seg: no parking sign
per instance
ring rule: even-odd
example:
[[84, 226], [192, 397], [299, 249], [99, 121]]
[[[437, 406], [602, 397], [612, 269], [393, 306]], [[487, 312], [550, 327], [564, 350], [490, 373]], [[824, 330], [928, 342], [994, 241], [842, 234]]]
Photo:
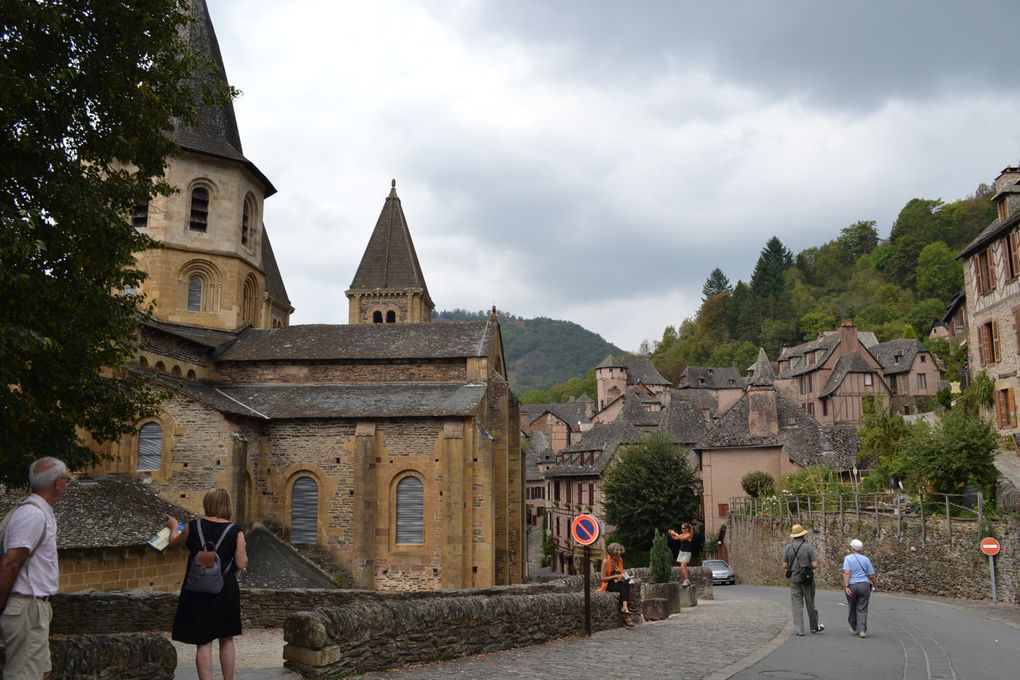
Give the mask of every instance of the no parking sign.
[[593, 515], [583, 514], [578, 516], [572, 521], [571, 528], [571, 533], [575, 541], [582, 546], [588, 546], [597, 541], [600, 535], [600, 526], [598, 521]]

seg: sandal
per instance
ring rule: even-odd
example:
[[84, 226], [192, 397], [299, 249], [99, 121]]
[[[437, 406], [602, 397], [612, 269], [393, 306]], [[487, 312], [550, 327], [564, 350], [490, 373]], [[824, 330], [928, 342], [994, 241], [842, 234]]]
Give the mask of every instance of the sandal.
[[630, 614], [625, 615], [624, 623], [627, 628], [635, 628], [636, 626]]

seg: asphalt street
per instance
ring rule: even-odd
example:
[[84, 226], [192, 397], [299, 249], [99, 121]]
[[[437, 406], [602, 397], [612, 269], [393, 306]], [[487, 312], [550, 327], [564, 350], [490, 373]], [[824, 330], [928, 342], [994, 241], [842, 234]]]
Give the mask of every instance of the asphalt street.
[[[879, 590], [874, 593], [869, 609], [868, 639], [852, 636], [847, 623], [848, 610], [842, 592], [818, 591], [816, 598], [819, 620], [827, 627], [823, 633], [801, 637], [787, 633], [769, 644], [768, 654], [744, 670], [728, 676], [736, 680], [995, 680], [1020, 677], [1020, 609], [1014, 605], [998, 605], [887, 594]], [[715, 589], [719, 601], [743, 597], [763, 598], [789, 606], [788, 588], [733, 587]]]

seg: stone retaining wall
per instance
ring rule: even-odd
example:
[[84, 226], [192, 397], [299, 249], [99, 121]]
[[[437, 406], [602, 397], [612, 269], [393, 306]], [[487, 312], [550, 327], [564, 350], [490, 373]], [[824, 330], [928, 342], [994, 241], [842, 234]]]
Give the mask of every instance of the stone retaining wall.
[[[819, 554], [820, 564], [816, 574], [820, 586], [838, 589], [842, 588], [842, 562], [852, 538], [860, 538], [865, 544], [864, 552], [875, 564], [880, 590], [980, 600], [991, 599], [991, 584], [988, 560], [978, 549], [979, 536], [976, 528], [954, 520], [951, 534], [947, 532], [944, 520], [926, 519], [925, 540], [921, 540], [919, 525], [908, 526], [900, 537], [895, 529], [866, 522], [840, 523], [831, 516], [824, 522], [820, 514], [802, 517], [801, 523], [813, 531], [807, 538]], [[788, 525], [770, 518], [731, 518], [730, 537], [730, 564], [743, 583], [767, 585], [786, 585], [781, 568], [783, 551], [790, 541]], [[1014, 519], [993, 528], [1003, 547], [996, 561], [997, 593], [999, 602], [1020, 603], [1020, 528]]]
[[[170, 642], [160, 635], [149, 634], [77, 635], [69, 637], [52, 637], [50, 642], [53, 667], [52, 680], [173, 680], [177, 662], [176, 650]], [[0, 657], [0, 669], [4, 662]]]
[[[323, 607], [289, 616], [284, 627], [286, 645], [284, 649], [285, 665], [309, 678], [341, 677], [412, 663], [435, 661], [535, 644], [582, 631], [584, 594], [580, 592], [485, 596], [479, 595], [404, 600], [388, 599], [355, 602], [339, 607]], [[592, 631], [619, 627], [618, 595], [607, 593], [592, 593]]]

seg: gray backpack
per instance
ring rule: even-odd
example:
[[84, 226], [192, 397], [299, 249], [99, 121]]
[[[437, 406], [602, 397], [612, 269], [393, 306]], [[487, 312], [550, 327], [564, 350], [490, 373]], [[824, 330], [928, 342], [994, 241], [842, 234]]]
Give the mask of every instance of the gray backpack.
[[205, 540], [200, 518], [196, 522], [201, 548], [195, 555], [189, 567], [184, 586], [185, 590], [192, 592], [210, 594], [217, 594], [222, 591], [224, 584], [223, 578], [233, 564], [232, 558], [225, 569], [221, 569], [221, 562], [217, 550], [234, 525], [228, 524], [215, 544]]

